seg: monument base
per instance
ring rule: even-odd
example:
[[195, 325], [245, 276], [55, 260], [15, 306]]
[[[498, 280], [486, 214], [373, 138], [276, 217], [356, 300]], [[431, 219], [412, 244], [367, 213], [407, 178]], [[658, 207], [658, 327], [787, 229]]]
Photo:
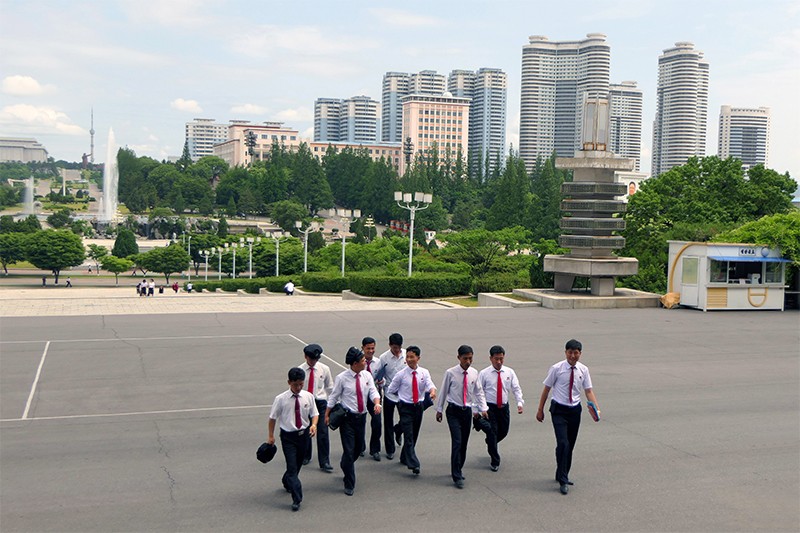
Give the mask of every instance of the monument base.
[[615, 292], [615, 277], [634, 275], [638, 272], [638, 260], [634, 258], [620, 257], [594, 258], [586, 258], [558, 255], [546, 255], [544, 259], [544, 272], [554, 272], [554, 288], [557, 293], [571, 293], [575, 278], [579, 276], [590, 278], [592, 296], [613, 296]]
[[548, 309], [612, 309], [635, 308], [655, 308], [660, 306], [660, 295], [656, 294], [643, 292], [625, 288], [617, 288], [613, 296], [595, 296], [586, 291], [577, 290], [570, 293], [560, 293], [550, 289], [514, 289], [513, 294], [541, 303], [542, 307]]

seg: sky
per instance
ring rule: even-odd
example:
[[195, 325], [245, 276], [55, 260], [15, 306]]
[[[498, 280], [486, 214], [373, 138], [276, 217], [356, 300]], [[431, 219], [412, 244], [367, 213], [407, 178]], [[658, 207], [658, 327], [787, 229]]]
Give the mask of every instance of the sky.
[[94, 109], [95, 161], [105, 162], [109, 127], [113, 128], [117, 143], [157, 159], [181, 155], [185, 122], [206, 117], [225, 123], [229, 120], [280, 121], [312, 138], [314, 100], [321, 97], [344, 98], [364, 94], [380, 102], [383, 73], [434, 70], [446, 75], [453, 69], [502, 68], [508, 75], [507, 142], [518, 144], [521, 54], [530, 35], [543, 35], [554, 41], [583, 39], [587, 33], [604, 32], [611, 47], [611, 82], [636, 81], [644, 95], [642, 171], [649, 172], [659, 54], [679, 41], [692, 41], [711, 65], [706, 155], [717, 154], [719, 106], [770, 107], [772, 117], [769, 168], [800, 178], [800, 0], [621, 0], [560, 2], [533, 0], [407, 0], [403, 2], [340, 0], [275, 1], [203, 0], [0, 0], [0, 137], [36, 137], [56, 160], [77, 161], [90, 150], [90, 114]]

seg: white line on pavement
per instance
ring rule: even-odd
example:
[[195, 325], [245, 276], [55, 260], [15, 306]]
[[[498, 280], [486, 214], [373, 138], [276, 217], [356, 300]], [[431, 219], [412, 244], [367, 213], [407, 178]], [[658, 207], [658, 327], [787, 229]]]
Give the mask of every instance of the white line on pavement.
[[271, 404], [266, 405], [256, 405], [242, 406], [220, 407], [196, 408], [164, 410], [116, 413], [87, 414], [85, 415], [67, 415], [43, 417], [36, 417], [28, 418], [24, 414], [22, 418], [14, 419], [0, 419], [0, 423], [5, 422], [34, 421], [52, 420], [75, 419], [130, 416], [141, 415], [167, 414], [212, 411], [238, 410], [249, 409], [258, 409], [271, 408]]
[[45, 360], [50, 345], [50, 341], [47, 341], [35, 377], [22, 417], [23, 420], [27, 419], [31, 404], [36, 391], [37, 386]]

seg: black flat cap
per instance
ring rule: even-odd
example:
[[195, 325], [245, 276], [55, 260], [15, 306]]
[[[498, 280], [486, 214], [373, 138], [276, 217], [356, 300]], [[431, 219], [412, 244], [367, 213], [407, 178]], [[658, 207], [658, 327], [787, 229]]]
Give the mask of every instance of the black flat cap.
[[261, 444], [257, 451], [256, 456], [259, 461], [263, 463], [267, 463], [273, 459], [276, 454], [277, 450], [277, 445], [265, 443]]
[[323, 352], [323, 348], [318, 344], [310, 344], [305, 346], [303, 350], [304, 354], [305, 355], [314, 359], [320, 359], [321, 355]]
[[351, 346], [348, 350], [345, 357], [345, 361], [348, 366], [359, 361], [364, 356], [363, 352], [359, 349]]

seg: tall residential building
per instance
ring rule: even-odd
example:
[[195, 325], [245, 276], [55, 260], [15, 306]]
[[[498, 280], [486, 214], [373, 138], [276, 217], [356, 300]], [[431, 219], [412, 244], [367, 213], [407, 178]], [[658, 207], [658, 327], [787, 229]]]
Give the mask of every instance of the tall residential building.
[[506, 117], [507, 97], [507, 75], [503, 70], [492, 68], [481, 68], [476, 72], [465, 70], [455, 70], [450, 73], [448, 80], [448, 91], [454, 96], [470, 98], [468, 152], [469, 164], [474, 171], [479, 162], [488, 160], [489, 164], [483, 166], [491, 169], [502, 164], [505, 150]]
[[609, 143], [609, 151], [626, 158], [631, 158], [635, 160], [634, 172], [640, 171], [643, 97], [641, 89], [638, 89], [635, 81], [624, 81], [619, 84], [610, 84], [609, 89], [610, 106]]
[[193, 162], [205, 156], [209, 156], [213, 155], [213, 145], [224, 142], [228, 139], [228, 134], [229, 124], [218, 123], [213, 119], [196, 118], [192, 121], [185, 124], [185, 140], [188, 145], [189, 154]]
[[428, 70], [413, 74], [397, 72], [388, 72], [384, 75], [383, 82], [381, 111], [382, 121], [381, 141], [386, 142], [403, 142], [402, 135], [402, 125], [403, 109], [402, 98], [410, 94], [435, 95], [441, 95], [446, 89], [446, 78], [435, 71]]
[[377, 142], [378, 102], [367, 96], [354, 96], [348, 99], [318, 98], [315, 103], [314, 141], [319, 142], [372, 143]]
[[703, 53], [695, 49], [692, 42], [677, 42], [673, 48], [665, 49], [658, 59], [658, 75], [656, 113], [653, 129], [652, 165], [651, 173], [654, 177], [676, 166], [683, 165], [691, 156], [703, 156], [705, 152], [709, 75], [709, 64], [703, 58]]
[[547, 157], [554, 151], [561, 157], [573, 157], [580, 141], [583, 96], [608, 97], [610, 74], [610, 48], [603, 33], [589, 33], [584, 40], [551, 42], [545, 36], [531, 36], [528, 44], [523, 46], [522, 58], [520, 121], [520, 154], [530, 171], [538, 156]]
[[[282, 122], [264, 122], [260, 124], [253, 124], [245, 120], [232, 120], [227, 128], [228, 132], [226, 140], [214, 146], [212, 155], [222, 158], [230, 167], [241, 166], [246, 166], [256, 161], [263, 161], [268, 159], [274, 143], [277, 143], [290, 151], [296, 151], [304, 140], [301, 139], [297, 130], [283, 126]], [[254, 141], [252, 152], [248, 144], [248, 136]]]
[[[414, 94], [403, 97], [402, 138], [410, 140], [413, 148], [412, 161], [416, 153], [426, 151], [436, 145], [440, 154], [445, 154], [448, 150], [455, 155], [460, 150], [463, 155], [468, 152], [469, 113], [470, 98], [458, 97], [445, 93], [438, 95], [424, 95]], [[404, 173], [407, 166], [403, 157], [400, 167], [400, 175]]]
[[741, 160], [745, 170], [758, 164], [768, 165], [770, 123], [770, 108], [766, 107], [752, 108], [739, 108], [723, 105], [720, 112], [719, 121], [718, 152], [719, 157], [724, 158], [733, 157]]

